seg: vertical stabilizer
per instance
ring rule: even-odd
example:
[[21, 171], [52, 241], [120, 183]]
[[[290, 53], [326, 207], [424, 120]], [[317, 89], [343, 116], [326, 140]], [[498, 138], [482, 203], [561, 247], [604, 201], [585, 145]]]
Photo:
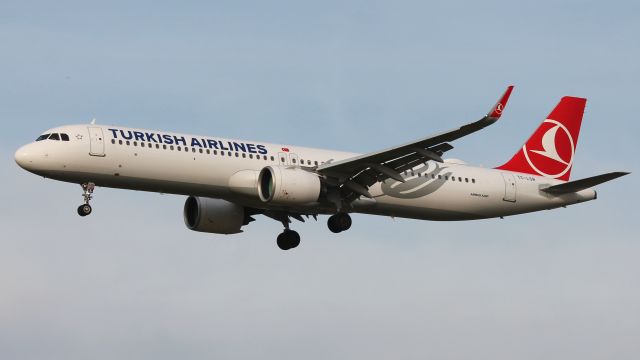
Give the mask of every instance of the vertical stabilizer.
[[578, 140], [581, 124], [587, 99], [574, 97], [564, 96], [552, 111], [517, 153], [505, 164], [497, 168], [498, 169], [537, 175], [567, 181], [569, 180]]

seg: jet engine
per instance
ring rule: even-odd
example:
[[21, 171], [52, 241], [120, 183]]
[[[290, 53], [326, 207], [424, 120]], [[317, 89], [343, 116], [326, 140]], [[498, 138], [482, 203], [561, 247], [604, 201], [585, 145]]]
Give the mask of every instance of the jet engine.
[[289, 168], [278, 166], [268, 166], [262, 169], [258, 177], [258, 192], [260, 199], [264, 202], [286, 205], [301, 205], [315, 202], [319, 199], [321, 192], [321, 182], [319, 176], [311, 172], [297, 168]]
[[244, 207], [221, 199], [189, 196], [184, 204], [184, 220], [187, 227], [191, 230], [202, 232], [222, 234], [233, 234], [242, 232], [241, 227], [249, 223], [250, 219], [246, 214]]

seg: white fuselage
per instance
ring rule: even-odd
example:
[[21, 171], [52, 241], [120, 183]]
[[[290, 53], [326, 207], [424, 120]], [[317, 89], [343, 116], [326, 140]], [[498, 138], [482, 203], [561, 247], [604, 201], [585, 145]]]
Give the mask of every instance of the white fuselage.
[[[311, 171], [322, 163], [346, 159], [359, 154], [287, 145], [270, 144], [101, 125], [72, 125], [50, 129], [47, 133], [68, 133], [69, 141], [44, 140], [25, 145], [16, 152], [16, 160], [23, 168], [45, 177], [78, 184], [92, 182], [99, 186], [224, 199], [248, 207], [266, 210], [280, 210], [301, 214], [329, 214], [337, 212], [334, 204], [321, 202], [284, 207], [271, 205], [260, 200], [257, 191], [257, 174], [266, 166], [302, 167]], [[401, 174], [405, 182], [388, 179], [369, 188], [372, 199], [362, 197], [354, 201], [349, 211], [370, 214], [432, 220], [466, 220], [505, 216], [564, 206], [594, 199], [596, 195], [593, 189], [557, 196], [539, 190], [563, 182], [548, 178], [499, 170], [468, 166], [458, 161], [448, 160], [443, 163], [429, 161]]]

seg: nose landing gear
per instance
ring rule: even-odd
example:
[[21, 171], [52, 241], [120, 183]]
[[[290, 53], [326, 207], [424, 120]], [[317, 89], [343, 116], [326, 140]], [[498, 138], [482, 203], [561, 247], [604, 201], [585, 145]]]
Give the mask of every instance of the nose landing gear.
[[95, 184], [91, 182], [87, 183], [80, 184], [83, 190], [83, 194], [84, 204], [80, 205], [77, 209], [78, 214], [83, 217], [88, 215], [92, 213], [92, 208], [89, 203], [92, 198], [92, 195], [95, 188]]

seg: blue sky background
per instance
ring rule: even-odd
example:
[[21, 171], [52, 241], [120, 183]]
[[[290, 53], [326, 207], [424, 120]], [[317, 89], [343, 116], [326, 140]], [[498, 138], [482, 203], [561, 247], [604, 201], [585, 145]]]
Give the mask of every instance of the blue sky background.
[[497, 166], [510, 157], [564, 94], [589, 98], [572, 176], [578, 178], [615, 170], [638, 171], [638, 86], [640, 79], [640, 3], [588, 1], [511, 2], [343, 1], [235, 1], [39, 2], [0, 1], [0, 106], [2, 166], [0, 264], [0, 355], [3, 359], [232, 358], [323, 359], [327, 358], [566, 359], [636, 359], [640, 353], [640, 245], [636, 229], [639, 195], [637, 174], [598, 187], [599, 200], [578, 206], [497, 220], [456, 223], [427, 222], [355, 215], [353, 229], [337, 236], [327, 231], [325, 221], [295, 225], [304, 241], [296, 251], [281, 252], [274, 244], [281, 225], [263, 217], [233, 237], [189, 232], [184, 226], [181, 213], [184, 197], [98, 188], [92, 216], [83, 219], [74, 214], [82, 195], [79, 186], [39, 178], [20, 169], [13, 161], [13, 151], [45, 130], [61, 124], [89, 122], [93, 116], [101, 123], [368, 152], [457, 126], [483, 116], [508, 84], [517, 85], [503, 118], [494, 126], [457, 142], [450, 156], [486, 166]]

